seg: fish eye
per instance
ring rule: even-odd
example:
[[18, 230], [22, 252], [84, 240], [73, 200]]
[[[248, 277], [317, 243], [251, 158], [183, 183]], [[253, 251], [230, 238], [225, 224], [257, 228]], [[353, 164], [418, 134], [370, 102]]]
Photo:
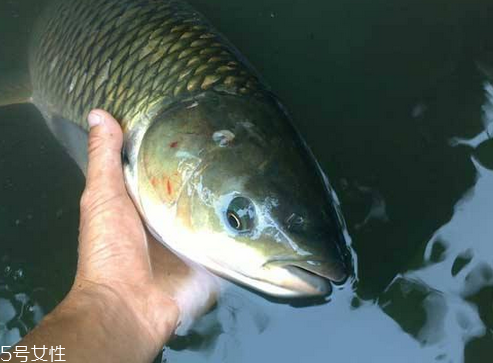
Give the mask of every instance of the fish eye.
[[244, 233], [251, 231], [254, 227], [255, 223], [255, 208], [252, 202], [248, 198], [242, 197], [235, 197], [230, 203], [227, 209], [226, 214], [226, 221], [230, 228], [237, 232]]
[[241, 226], [241, 221], [239, 217], [236, 214], [236, 213], [229, 211], [227, 215], [228, 222], [232, 228], [233, 228], [236, 230], [240, 230], [242, 225]]

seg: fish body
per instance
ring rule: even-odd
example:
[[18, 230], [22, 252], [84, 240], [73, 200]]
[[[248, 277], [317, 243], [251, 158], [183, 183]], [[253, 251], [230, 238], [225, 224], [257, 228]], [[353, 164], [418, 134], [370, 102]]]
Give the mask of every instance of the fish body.
[[69, 139], [78, 130], [88, 131], [87, 115], [93, 108], [102, 108], [113, 114], [120, 121], [124, 134], [124, 168], [127, 187], [147, 226], [159, 241], [184, 258], [199, 264], [213, 272], [266, 294], [283, 297], [317, 296], [330, 294], [331, 282], [343, 282], [350, 273], [349, 251], [343, 235], [344, 225], [337, 198], [306, 145], [294, 128], [283, 106], [236, 49], [197, 12], [184, 2], [176, 0], [65, 0], [55, 2], [41, 17], [33, 33], [30, 52], [31, 101], [39, 108], [53, 132], [59, 136], [82, 168], [82, 157], [77, 156], [76, 140]]

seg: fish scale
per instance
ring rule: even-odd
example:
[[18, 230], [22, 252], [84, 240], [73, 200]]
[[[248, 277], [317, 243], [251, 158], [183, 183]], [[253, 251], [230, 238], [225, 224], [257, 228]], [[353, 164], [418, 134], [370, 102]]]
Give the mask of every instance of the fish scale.
[[181, 1], [125, 0], [65, 0], [54, 4], [49, 10], [50, 21], [40, 21], [37, 27], [30, 66], [33, 88], [33, 101], [43, 109], [49, 108], [50, 113], [70, 120], [87, 129], [86, 115], [92, 108], [104, 108], [116, 116], [127, 127], [135, 123], [136, 116], [186, 97], [190, 97], [212, 88], [230, 94], [261, 94], [265, 89], [254, 72], [240, 58], [236, 50], [200, 15]]

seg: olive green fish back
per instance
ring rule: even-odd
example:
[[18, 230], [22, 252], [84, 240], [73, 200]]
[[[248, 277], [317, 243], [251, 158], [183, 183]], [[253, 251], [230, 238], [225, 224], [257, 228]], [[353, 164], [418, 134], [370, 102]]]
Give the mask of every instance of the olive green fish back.
[[237, 52], [203, 17], [182, 1], [172, 0], [62, 0], [53, 4], [41, 18], [35, 30], [30, 61], [30, 68], [33, 87], [33, 100], [45, 113], [66, 118], [85, 128], [87, 113], [94, 108], [103, 108], [114, 114], [125, 126], [130, 127], [136, 115], [148, 112], [153, 107], [173, 102], [179, 99], [193, 96], [209, 89], [232, 94], [261, 94], [263, 89], [255, 73], [241, 59]]

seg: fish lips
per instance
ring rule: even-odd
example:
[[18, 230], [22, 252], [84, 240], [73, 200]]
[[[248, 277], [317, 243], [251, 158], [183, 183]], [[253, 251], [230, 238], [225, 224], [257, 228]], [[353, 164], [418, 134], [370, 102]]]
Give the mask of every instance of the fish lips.
[[321, 297], [330, 295], [332, 292], [332, 285], [335, 284], [339, 285], [345, 282], [348, 278], [348, 274], [344, 265], [339, 262], [333, 262], [329, 263], [325, 262], [310, 260], [298, 260], [288, 261], [284, 260], [282, 261], [271, 261], [264, 266], [267, 270], [276, 275], [279, 286], [291, 292], [289, 297]]

